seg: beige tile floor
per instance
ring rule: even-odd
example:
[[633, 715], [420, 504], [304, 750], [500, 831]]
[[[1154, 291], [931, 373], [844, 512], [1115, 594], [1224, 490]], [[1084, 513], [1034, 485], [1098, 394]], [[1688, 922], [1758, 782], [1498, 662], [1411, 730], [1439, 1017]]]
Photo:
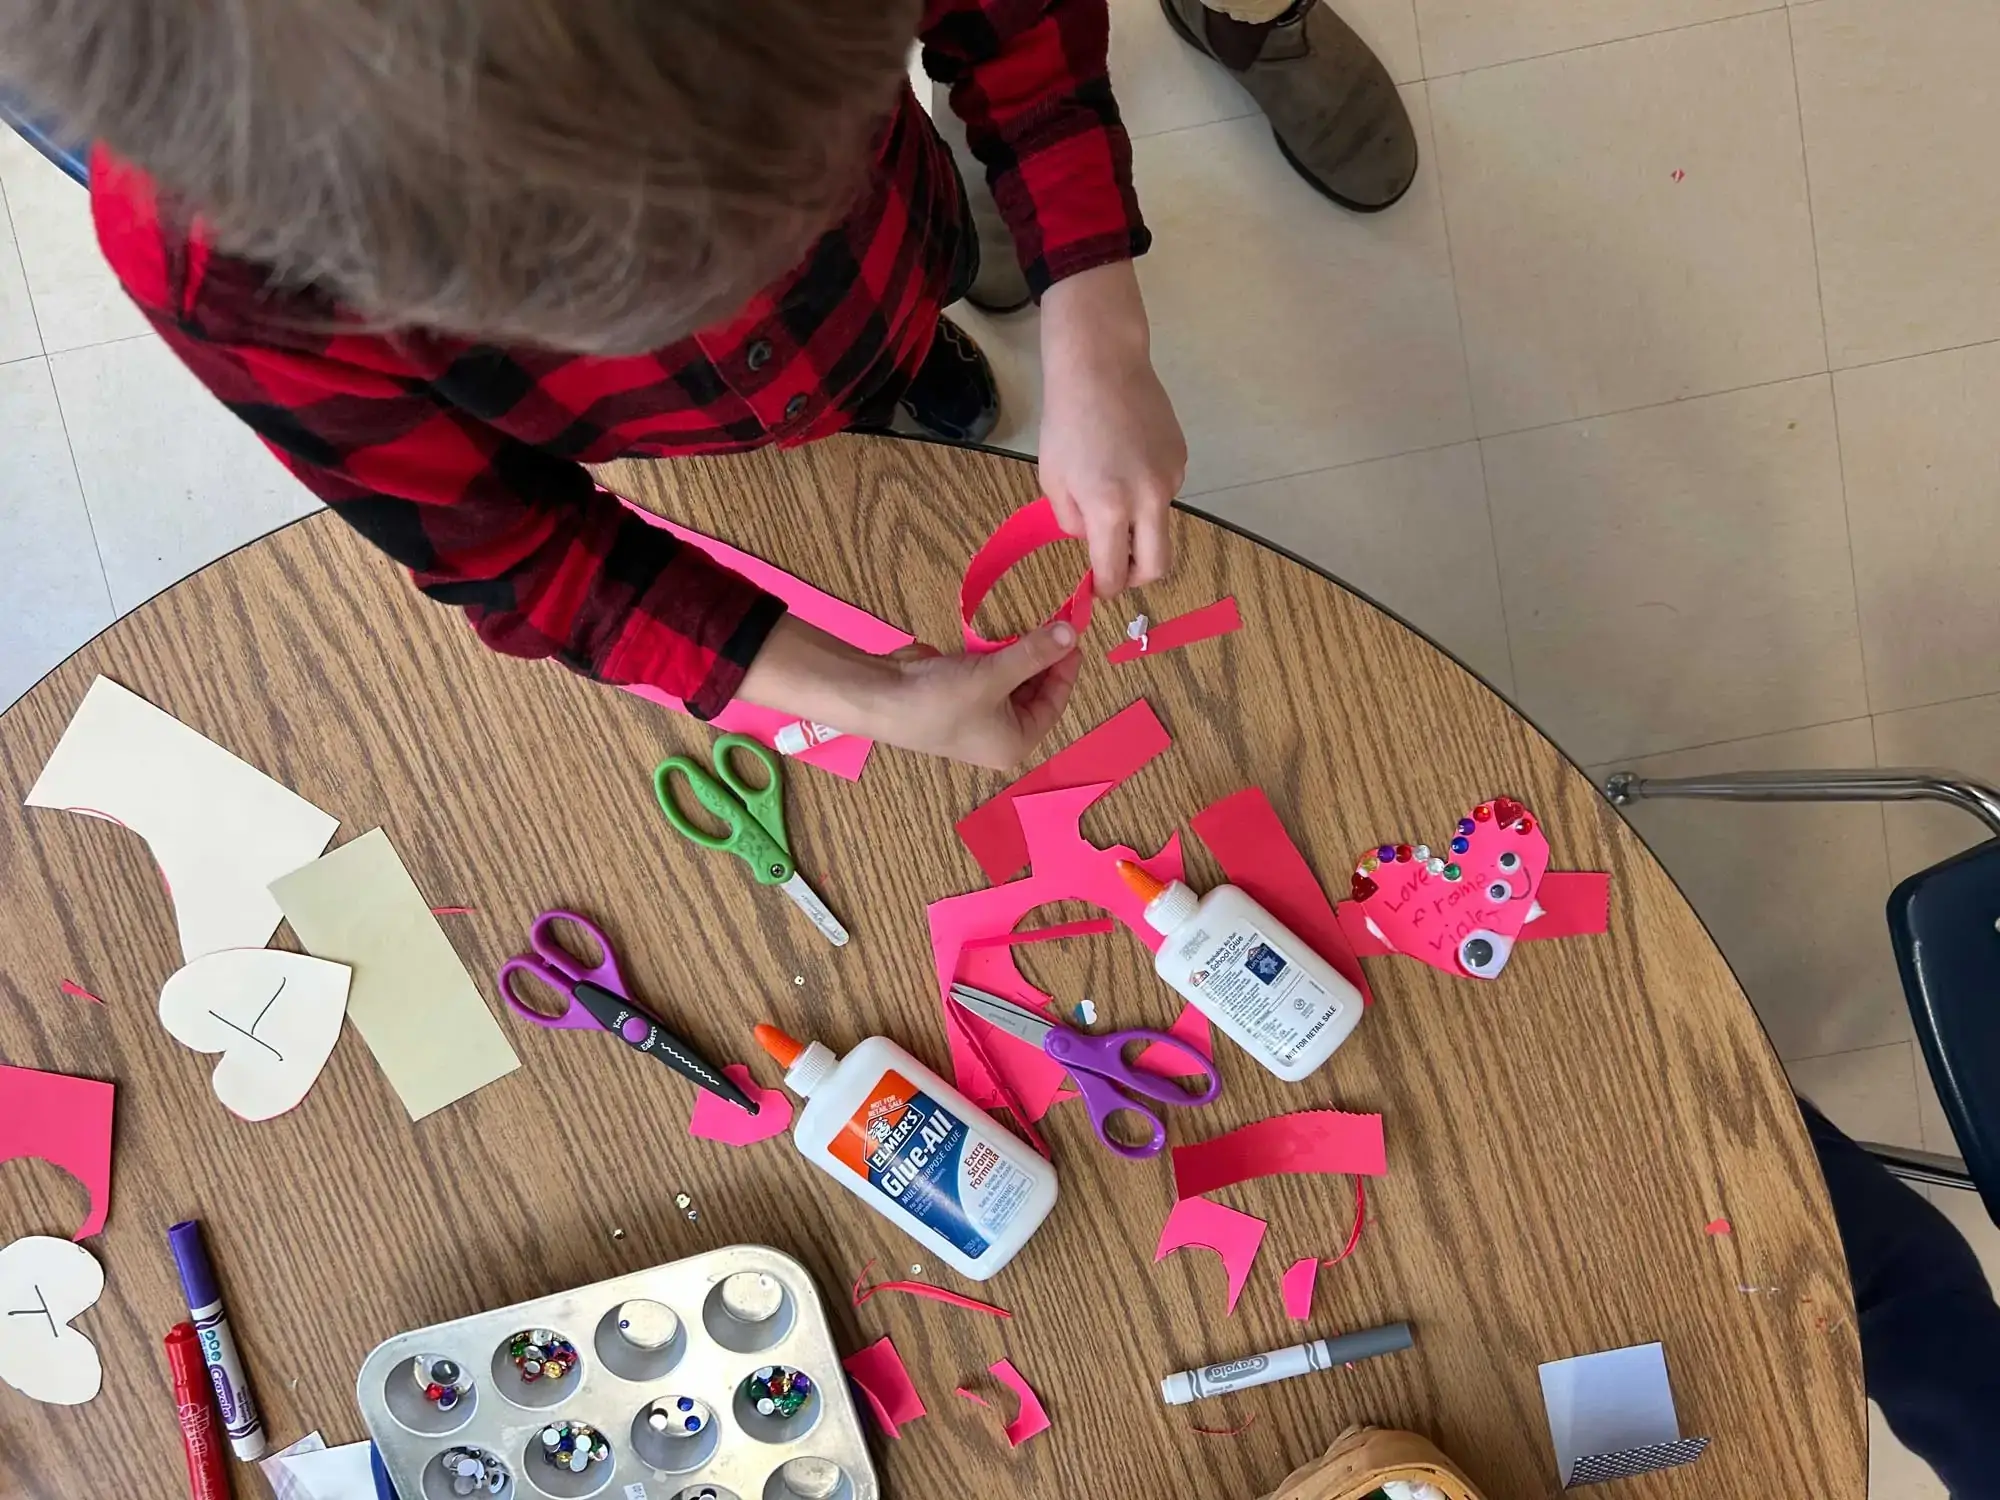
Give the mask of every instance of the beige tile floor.
[[[1675, 772], [1732, 767], [1941, 762], [2000, 780], [2000, 428], [2000, 187], [1989, 158], [2000, 123], [2000, 7], [1972, 0], [1342, 0], [1402, 84], [1426, 150], [1422, 179], [1404, 204], [1376, 218], [1345, 215], [1290, 175], [1247, 94], [1169, 34], [1152, 0], [1114, 0], [1114, 67], [1157, 248], [1142, 264], [1160, 364], [1191, 438], [1188, 499], [1318, 561], [1421, 625], [1519, 703], [1581, 763]], [[110, 619], [204, 562], [309, 508], [308, 501], [174, 365], [112, 285], [95, 253], [82, 195], [9, 137], [0, 143], [0, 705]], [[1949, 1146], [1916, 1060], [1883, 935], [1882, 904], [1893, 880], [1971, 841], [1973, 825], [1932, 810], [1647, 806], [1634, 819], [1711, 924], [1798, 1082], [1856, 1134]], [[965, 317], [995, 357], [1010, 407], [1003, 440], [1032, 452], [1040, 413], [1034, 319]], [[1926, 1500], [1943, 1492], [1878, 1429], [1870, 1487], [1877, 1500]], [[1997, 1267], [2000, 1241], [1963, 1199], [1946, 1204]]]

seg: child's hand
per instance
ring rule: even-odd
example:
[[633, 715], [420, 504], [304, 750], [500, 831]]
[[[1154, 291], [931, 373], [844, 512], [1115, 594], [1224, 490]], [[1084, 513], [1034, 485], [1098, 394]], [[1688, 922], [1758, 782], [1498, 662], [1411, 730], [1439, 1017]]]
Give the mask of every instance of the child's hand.
[[996, 769], [1006, 769], [1024, 758], [1052, 728], [1067, 703], [1081, 664], [1075, 632], [1066, 622], [1037, 629], [999, 651], [984, 655], [944, 655], [928, 645], [911, 646], [888, 657], [872, 657], [788, 615], [778, 623], [746, 674], [740, 695], [743, 699], [908, 749]]
[[1044, 410], [1040, 452], [1040, 481], [1066, 531], [1087, 539], [1098, 594], [1104, 598], [1164, 576], [1171, 566], [1170, 505], [1184, 478], [1187, 446], [1172, 405], [1150, 362], [1148, 327], [1132, 263], [1119, 261], [1057, 282], [1043, 297]]

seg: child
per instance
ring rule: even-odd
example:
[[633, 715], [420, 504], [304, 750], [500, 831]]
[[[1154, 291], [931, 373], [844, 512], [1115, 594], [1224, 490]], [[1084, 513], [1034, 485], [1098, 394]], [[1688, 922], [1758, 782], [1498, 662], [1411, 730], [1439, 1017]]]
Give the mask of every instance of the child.
[[1027, 753], [1059, 716], [1079, 665], [1068, 626], [1040, 630], [994, 656], [868, 658], [785, 614], [779, 602], [596, 493], [583, 463], [801, 443], [902, 412], [932, 433], [965, 441], [990, 430], [996, 396], [982, 356], [938, 311], [969, 285], [977, 259], [960, 180], [904, 73], [914, 34], [984, 166], [1043, 314], [1042, 480], [1068, 530], [1087, 539], [1102, 592], [1157, 578], [1169, 567], [1167, 509], [1184, 473], [1184, 440], [1155, 372], [1132, 261], [1149, 243], [1130, 184], [1130, 151], [1106, 77], [1107, 0], [772, 0], [770, 0], [44, 0], [0, 9], [0, 66], [8, 86], [94, 148], [91, 191], [99, 238], [115, 272], [176, 354], [324, 501], [503, 653], [558, 660], [607, 683], [651, 683], [710, 717], [734, 696], [938, 755], [999, 767]]

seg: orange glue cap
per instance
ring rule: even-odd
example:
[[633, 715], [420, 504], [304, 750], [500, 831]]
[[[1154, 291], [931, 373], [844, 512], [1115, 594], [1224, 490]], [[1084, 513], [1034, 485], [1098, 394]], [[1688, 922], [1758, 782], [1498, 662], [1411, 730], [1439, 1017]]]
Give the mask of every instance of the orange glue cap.
[[788, 1071], [806, 1051], [805, 1045], [778, 1027], [767, 1024], [759, 1024], [753, 1028], [754, 1037], [763, 1050]]
[[1117, 860], [1116, 865], [1117, 871], [1130, 889], [1144, 901], [1149, 903], [1164, 893], [1168, 888], [1168, 884], [1158, 880], [1138, 864], [1125, 860]]

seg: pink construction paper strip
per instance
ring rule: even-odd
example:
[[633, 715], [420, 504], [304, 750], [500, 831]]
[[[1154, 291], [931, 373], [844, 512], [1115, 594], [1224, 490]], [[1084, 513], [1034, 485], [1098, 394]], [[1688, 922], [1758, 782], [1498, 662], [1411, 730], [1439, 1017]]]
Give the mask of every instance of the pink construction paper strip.
[[[1067, 538], [1047, 497], [1040, 498], [1010, 515], [971, 558], [959, 593], [964, 644], [968, 653], [985, 654], [1002, 649], [1019, 637], [990, 642], [977, 633], [972, 623], [978, 608], [1002, 576], [1036, 550]], [[1094, 577], [1087, 570], [1070, 598], [1058, 607], [1048, 620], [1067, 619], [1081, 639], [1088, 627], [1092, 611]]]
[[1176, 1196], [1186, 1199], [1249, 1180], [1273, 1175], [1313, 1173], [1383, 1175], [1387, 1164], [1381, 1115], [1315, 1109], [1277, 1116], [1246, 1125], [1205, 1142], [1172, 1149]]
[[66, 978], [59, 981], [59, 991], [65, 995], [103, 1005], [103, 1000], [99, 996]]
[[[791, 614], [870, 654], [886, 654], [914, 641], [910, 634], [750, 553], [651, 513], [621, 497], [615, 497], [645, 523], [667, 531], [768, 592], [784, 600]], [[790, 757], [854, 781], [861, 775], [874, 741], [861, 736], [845, 735]], [[737, 701], [727, 705], [711, 722], [718, 731], [747, 734], [771, 746], [778, 730], [799, 717]], [[626, 690], [676, 711], [685, 711], [680, 699], [648, 685], [629, 685]]]
[[1053, 1424], [1040, 1399], [1009, 1359], [1003, 1358], [988, 1368], [995, 1378], [1015, 1394], [1019, 1403], [1018, 1415], [1004, 1429], [1010, 1447], [1018, 1447], [1027, 1440], [1049, 1428]]
[[[1024, 795], [1014, 803], [1035, 868], [1029, 877], [938, 901], [927, 908], [937, 986], [951, 1048], [955, 1082], [986, 1109], [1018, 1106], [1027, 1122], [1039, 1120], [1053, 1102], [1067, 1073], [1039, 1050], [961, 1011], [947, 999], [956, 979], [1054, 1016], [1050, 997], [1027, 982], [1016, 967], [1013, 946], [967, 946], [977, 939], [1012, 932], [1021, 918], [1038, 906], [1055, 901], [1081, 900], [1106, 909], [1154, 951], [1165, 939], [1143, 922], [1144, 905], [1115, 870], [1120, 858], [1140, 863], [1159, 879], [1178, 879], [1184, 871], [1177, 833], [1151, 860], [1124, 846], [1103, 850], [1085, 840], [1077, 827], [1083, 811], [1111, 788], [1109, 783]], [[1004, 1079], [1005, 1090], [964, 1044], [960, 1031], [971, 1031]]]
[[1204, 1198], [1192, 1197], [1179, 1200], [1163, 1226], [1155, 1257], [1156, 1263], [1175, 1250], [1191, 1245], [1212, 1250], [1221, 1257], [1228, 1277], [1228, 1312], [1233, 1314], [1267, 1228], [1265, 1221]]
[[845, 1358], [843, 1365], [865, 1396], [887, 1436], [899, 1439], [901, 1426], [928, 1414], [905, 1365], [891, 1338], [887, 1334], [875, 1343]]
[[1171, 739], [1149, 702], [1141, 698], [1058, 752], [957, 822], [956, 832], [992, 884], [1012, 879], [1029, 861], [1028, 847], [1012, 805], [1020, 796], [1087, 785], [1121, 783], [1170, 746]]
[[869, 1283], [867, 1278], [877, 1262], [872, 1259], [864, 1265], [851, 1291], [853, 1306], [859, 1307], [879, 1293], [892, 1291], [917, 1296], [967, 1310], [977, 1311], [1003, 1319], [1011, 1319], [1013, 1315], [1007, 1309], [924, 1282], [909, 1280], [897, 1280]]
[[741, 1064], [727, 1064], [721, 1071], [759, 1105], [756, 1114], [749, 1114], [707, 1090], [699, 1088], [688, 1129], [691, 1136], [739, 1147], [763, 1141], [784, 1133], [791, 1126], [794, 1105], [782, 1088], [767, 1089], [757, 1084], [747, 1067]]
[[1143, 650], [1140, 640], [1127, 640], [1107, 654], [1108, 662], [1121, 663], [1158, 655], [1164, 652], [1236, 631], [1242, 626], [1236, 599], [1226, 597], [1218, 601], [1151, 626], [1145, 634]]
[[1279, 919], [1356, 987], [1367, 1004], [1373, 998], [1351, 941], [1326, 894], [1261, 788], [1249, 787], [1213, 804], [1193, 817], [1191, 825], [1231, 880]]
[[78, 1179], [89, 1196], [89, 1210], [73, 1238], [80, 1241], [104, 1229], [110, 1202], [112, 1133], [115, 1087], [112, 1083], [0, 1064], [0, 1162], [27, 1156], [46, 1160]]
[[983, 1396], [972, 1390], [963, 1386], [954, 1388], [954, 1394], [970, 1401], [983, 1408], [990, 1408], [990, 1404]]
[[1115, 929], [1115, 923], [1108, 917], [1020, 930], [994, 936], [970, 939], [964, 946], [968, 949], [991, 947], [1009, 947], [1077, 937], [1111, 934]]
[[1295, 1321], [1306, 1321], [1310, 1316], [1317, 1273], [1320, 1263], [1317, 1257], [1309, 1257], [1294, 1262], [1283, 1275], [1281, 1286], [1284, 1307], [1288, 1317]]
[[[1167, 1029], [1168, 1033], [1191, 1046], [1212, 1063], [1214, 1055], [1211, 1027], [1206, 1016], [1192, 1005], [1184, 1003], [1179, 1015]], [[1177, 1050], [1154, 1044], [1133, 1059], [1134, 1066], [1168, 1077], [1197, 1076], [1203, 1072], [1191, 1059]]]

